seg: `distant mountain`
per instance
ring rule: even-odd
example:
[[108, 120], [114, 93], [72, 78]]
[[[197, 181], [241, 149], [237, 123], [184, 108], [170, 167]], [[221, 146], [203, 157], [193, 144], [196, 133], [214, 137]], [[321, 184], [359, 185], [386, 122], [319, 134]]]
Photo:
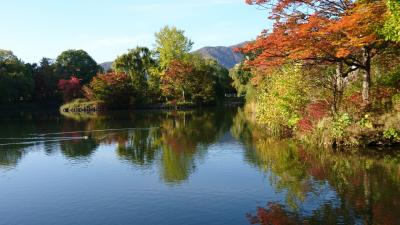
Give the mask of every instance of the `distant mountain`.
[[[223, 46], [209, 47], [204, 47], [198, 50], [194, 51], [194, 53], [198, 53], [204, 57], [206, 58], [210, 58], [216, 60], [219, 64], [228, 69], [232, 68], [243, 60], [243, 55], [234, 51], [235, 48], [240, 47], [246, 44], [246, 42], [236, 45], [227, 47]], [[112, 62], [105, 62], [100, 64], [101, 68], [102, 66], [105, 71], [108, 71], [110, 68], [111, 70]]]
[[100, 66], [105, 70], [103, 71], [107, 71], [111, 69], [112, 65], [113, 62], [103, 62], [105, 63], [101, 63]]
[[234, 51], [235, 48], [243, 46], [243, 45], [247, 43], [242, 43], [237, 45], [226, 47], [222, 46], [212, 47], [205, 47], [198, 50], [193, 53], [198, 53], [202, 55], [204, 57], [213, 59], [226, 68], [229, 69], [233, 68], [236, 64], [240, 63], [243, 59], [243, 55], [239, 53]]

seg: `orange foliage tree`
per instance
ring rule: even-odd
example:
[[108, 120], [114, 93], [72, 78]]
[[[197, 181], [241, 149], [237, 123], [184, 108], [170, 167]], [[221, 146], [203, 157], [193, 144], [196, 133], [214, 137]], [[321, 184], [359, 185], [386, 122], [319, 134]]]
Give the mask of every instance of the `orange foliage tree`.
[[193, 57], [192, 61], [187, 61], [173, 60], [168, 66], [161, 78], [161, 90], [163, 94], [169, 100], [188, 102], [207, 103], [214, 100], [215, 92], [215, 81], [213, 75], [213, 70], [205, 64], [203, 60]]
[[303, 65], [308, 64], [336, 64], [337, 68], [336, 75], [338, 81], [336, 85], [340, 87], [340, 80], [346, 77], [355, 70], [363, 70], [363, 89], [362, 93], [364, 104], [369, 104], [371, 80], [371, 59], [385, 47], [385, 41], [375, 32], [378, 28], [383, 26], [387, 8], [383, 0], [368, 0], [357, 2], [349, 0], [245, 0], [249, 4], [257, 4], [272, 11], [270, 18], [275, 21], [272, 32], [265, 31], [253, 42], [246, 45], [241, 51], [246, 54], [254, 56], [246, 63], [251, 66], [264, 68], [281, 66], [289, 60], [301, 62]]

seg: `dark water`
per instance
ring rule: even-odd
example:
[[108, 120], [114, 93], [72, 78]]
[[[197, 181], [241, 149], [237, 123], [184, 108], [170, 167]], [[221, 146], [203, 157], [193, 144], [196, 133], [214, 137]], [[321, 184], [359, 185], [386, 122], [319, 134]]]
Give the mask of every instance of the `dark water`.
[[101, 224], [165, 224], [169, 225], [212, 224], [277, 224], [400, 224], [400, 158], [394, 154], [384, 157], [371, 152], [352, 154], [335, 153], [307, 148], [296, 143], [275, 140], [265, 137], [265, 132], [248, 121], [241, 109], [232, 109], [185, 112], [123, 112], [97, 116], [68, 118], [54, 114], [29, 113], [3, 115], [0, 121], [0, 224], [8, 225]]

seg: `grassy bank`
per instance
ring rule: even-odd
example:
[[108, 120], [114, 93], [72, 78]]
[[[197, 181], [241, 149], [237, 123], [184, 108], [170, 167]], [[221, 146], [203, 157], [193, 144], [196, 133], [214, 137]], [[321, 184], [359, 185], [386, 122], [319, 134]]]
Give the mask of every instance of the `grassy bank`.
[[104, 102], [98, 101], [90, 101], [86, 99], [77, 99], [65, 104], [60, 107], [60, 111], [64, 114], [89, 114], [97, 112], [119, 110], [143, 110], [147, 109], [152, 110], [178, 110], [193, 109], [198, 108], [219, 106], [223, 105], [230, 106], [239, 106], [244, 104], [244, 102], [229, 98], [224, 101], [204, 103], [186, 102], [171, 101], [166, 103], [152, 104], [139, 104], [135, 106], [129, 105], [125, 107], [115, 107], [107, 106]]
[[60, 107], [60, 112], [67, 113], [86, 113], [103, 111], [106, 109], [102, 101], [89, 101], [85, 99], [77, 99], [73, 101], [65, 104]]

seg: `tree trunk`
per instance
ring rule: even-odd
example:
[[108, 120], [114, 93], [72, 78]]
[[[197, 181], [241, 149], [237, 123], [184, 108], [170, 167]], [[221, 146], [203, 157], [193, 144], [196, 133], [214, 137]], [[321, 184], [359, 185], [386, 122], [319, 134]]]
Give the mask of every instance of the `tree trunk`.
[[344, 83], [343, 76], [344, 78], [343, 69], [343, 64], [342, 62], [338, 62], [336, 65], [336, 74], [334, 75], [333, 82], [333, 99], [332, 110], [335, 115], [338, 111], [339, 110], [342, 99], [344, 88]]
[[369, 48], [368, 47], [364, 47], [363, 57], [364, 71], [362, 83], [362, 96], [363, 102], [365, 106], [369, 106], [370, 104], [370, 99], [371, 79], [371, 53]]

